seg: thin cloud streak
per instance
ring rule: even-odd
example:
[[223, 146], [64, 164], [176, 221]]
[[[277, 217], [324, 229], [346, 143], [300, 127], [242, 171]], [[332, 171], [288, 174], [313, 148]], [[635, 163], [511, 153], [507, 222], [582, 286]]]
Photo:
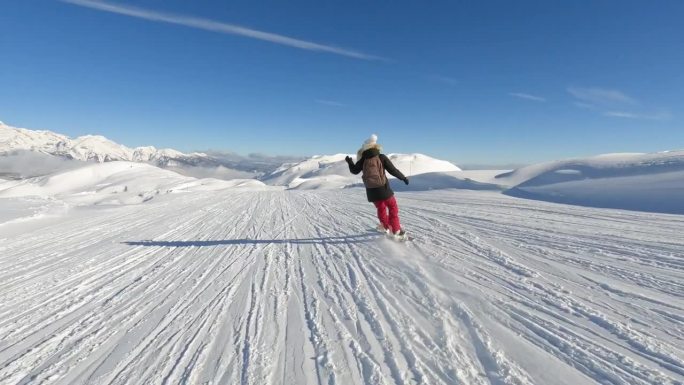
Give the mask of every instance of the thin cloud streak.
[[624, 111], [607, 111], [603, 113], [604, 116], [611, 117], [627, 119], [635, 119], [652, 120], [661, 121], [668, 120], [672, 118], [671, 114], [666, 112], [654, 114], [643, 114]]
[[337, 107], [342, 107], [347, 106], [344, 104], [336, 101], [328, 100], [319, 99], [315, 100], [316, 103], [328, 106]]
[[546, 102], [547, 100], [548, 99], [542, 97], [529, 94], [525, 93], [513, 92], [508, 94], [510, 95], [510, 96], [522, 99], [534, 101], [539, 102]]
[[621, 111], [608, 111], [603, 113], [605, 114], [603, 115], [610, 117], [614, 117], [631, 119], [635, 119], [639, 118], [639, 115], [634, 113]]
[[672, 115], [666, 111], [656, 112], [650, 111], [642, 105], [640, 101], [618, 90], [593, 87], [567, 87], [567, 92], [575, 99], [573, 103], [580, 108], [590, 110], [600, 114], [606, 117], [622, 119], [664, 121], [672, 119]]
[[179, 25], [214, 32], [241, 36], [306, 50], [329, 53], [364, 60], [385, 60], [384, 58], [348, 49], [311, 42], [273, 33], [251, 29], [237, 25], [200, 18], [166, 13], [125, 5], [115, 4], [94, 0], [61, 0], [62, 2], [106, 12], [114, 13], [142, 19]]
[[435, 75], [436, 76], [430, 76], [427, 78], [433, 81], [443, 83], [452, 86], [456, 86], [459, 84], [459, 80], [451, 77]]
[[568, 87], [567, 90], [573, 97], [580, 101], [587, 103], [605, 106], [606, 105], [639, 105], [638, 101], [620, 91], [595, 87], [584, 88], [582, 87]]

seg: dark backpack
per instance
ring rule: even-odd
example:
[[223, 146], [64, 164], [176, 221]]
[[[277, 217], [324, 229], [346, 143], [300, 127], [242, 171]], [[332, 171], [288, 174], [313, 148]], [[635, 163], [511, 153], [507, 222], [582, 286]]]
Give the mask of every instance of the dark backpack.
[[385, 170], [382, 161], [379, 156], [373, 156], [364, 160], [363, 167], [363, 172], [362, 179], [366, 188], [374, 188], [383, 187], [387, 184], [387, 179], [385, 174]]

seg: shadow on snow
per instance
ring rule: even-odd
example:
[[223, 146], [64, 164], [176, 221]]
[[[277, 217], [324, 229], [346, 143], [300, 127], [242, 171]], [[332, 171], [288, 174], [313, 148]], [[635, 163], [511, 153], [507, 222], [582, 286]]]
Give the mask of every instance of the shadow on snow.
[[219, 240], [168, 241], [151, 240], [131, 241], [127, 241], [122, 243], [131, 246], [147, 246], [170, 247], [202, 247], [211, 246], [234, 245], [274, 244], [341, 244], [364, 243], [372, 241], [382, 237], [381, 233], [376, 235], [367, 234], [352, 235], [335, 237], [307, 238], [285, 239], [241, 239]]

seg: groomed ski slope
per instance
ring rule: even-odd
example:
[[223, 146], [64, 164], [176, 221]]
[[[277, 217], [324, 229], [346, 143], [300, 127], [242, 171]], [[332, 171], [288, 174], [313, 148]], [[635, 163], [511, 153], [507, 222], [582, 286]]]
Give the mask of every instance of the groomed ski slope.
[[684, 372], [684, 216], [585, 208], [518, 199], [491, 192], [443, 191], [398, 194], [403, 221], [416, 240], [409, 244], [397, 244], [367, 230], [375, 224], [373, 209], [360, 189], [340, 191], [220, 191], [172, 194], [134, 206], [71, 209], [62, 219], [38, 219], [19, 234], [0, 225], [0, 384], [338, 384], [683, 384]]

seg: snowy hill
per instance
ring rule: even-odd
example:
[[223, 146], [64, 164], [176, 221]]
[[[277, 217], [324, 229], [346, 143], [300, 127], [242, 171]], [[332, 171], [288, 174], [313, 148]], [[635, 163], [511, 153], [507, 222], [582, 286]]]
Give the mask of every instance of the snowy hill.
[[506, 194], [513, 196], [586, 206], [675, 213], [684, 213], [684, 151], [665, 152], [645, 154], [609, 154], [586, 158], [551, 162], [533, 165], [498, 175], [495, 179], [496, 183], [510, 187]]
[[50, 175], [19, 180], [0, 182], [0, 198], [32, 197], [59, 201], [72, 205], [103, 205], [137, 204], [148, 201], [156, 196], [177, 192], [192, 191], [207, 191], [240, 187], [260, 188], [266, 185], [254, 179], [229, 181], [212, 179], [199, 179], [188, 177], [144, 163], [118, 161], [91, 164]]
[[34, 151], [26, 150], [15, 150], [10, 153], [0, 154], [0, 178], [7, 179], [22, 179], [35, 176], [46, 175], [58, 172], [81, 167], [87, 163]]
[[[360, 185], [362, 179], [357, 175], [352, 175], [345, 160], [346, 154], [337, 154], [325, 156], [316, 156], [300, 162], [285, 164], [271, 173], [262, 178], [265, 183], [273, 185], [282, 185], [292, 189], [307, 189], [340, 188]], [[395, 166], [406, 175], [410, 176], [433, 172], [446, 172], [461, 171], [458, 167], [449, 162], [433, 158], [420, 154], [389, 154], [388, 156]]]
[[605, 154], [592, 157], [548, 162], [528, 166], [509, 172], [500, 174], [496, 178], [499, 183], [517, 187], [536, 186], [585, 179], [594, 179], [624, 176], [632, 176], [684, 170], [684, 151], [668, 151], [655, 153], [627, 153]]
[[422, 191], [446, 189], [485, 190], [496, 191], [501, 191], [502, 187], [488, 181], [484, 182], [470, 177], [479, 175], [471, 175], [474, 173], [468, 173], [461, 171], [453, 171], [451, 172], [430, 172], [421, 174], [410, 178], [410, 184], [406, 186], [403, 182], [396, 180], [390, 180], [391, 186], [394, 191]]
[[[585, 158], [548, 162], [499, 173], [492, 171], [462, 171], [452, 163], [420, 154], [388, 154], [391, 160], [411, 181], [409, 186], [390, 180], [395, 191], [421, 191], [443, 189], [500, 190], [511, 196], [577, 205], [670, 213], [684, 213], [684, 150], [648, 154], [637, 153], [623, 154], [608, 154]], [[81, 167], [80, 161], [100, 162], [121, 161], [149, 163], [184, 175], [205, 179], [237, 180], [238, 185], [245, 179], [258, 179], [268, 185], [300, 190], [333, 189], [362, 186], [360, 176], [350, 174], [344, 158], [347, 154], [323, 155], [275, 166], [278, 158], [259, 157], [250, 158], [226, 154], [216, 157], [201, 153], [186, 154], [172, 149], [158, 149], [151, 146], [132, 149], [114, 142], [102, 136], [88, 135], [72, 139], [49, 131], [37, 131], [12, 127], [0, 122], [0, 179], [13, 180], [36, 176], [47, 176]]]

